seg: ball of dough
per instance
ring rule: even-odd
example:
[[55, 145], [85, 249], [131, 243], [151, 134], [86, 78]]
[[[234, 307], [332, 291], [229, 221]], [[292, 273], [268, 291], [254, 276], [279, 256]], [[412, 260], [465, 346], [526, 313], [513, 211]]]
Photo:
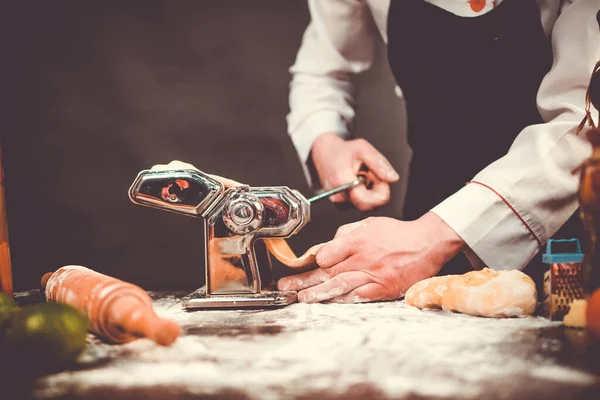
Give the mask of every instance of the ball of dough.
[[535, 284], [531, 278], [519, 270], [496, 271], [485, 267], [482, 271], [473, 271], [457, 277], [449, 281], [442, 299], [442, 306], [443, 310], [458, 312], [471, 315], [487, 317], [523, 317], [534, 313], [537, 303], [537, 292]]
[[405, 293], [405, 302], [410, 305], [420, 308], [428, 308], [437, 309], [441, 308], [443, 294], [446, 289], [448, 280], [456, 276], [452, 275], [447, 275], [445, 276], [438, 276], [426, 279], [416, 283]]
[[537, 303], [537, 292], [535, 284], [531, 278], [519, 270], [497, 271], [485, 268], [478, 271], [474, 271], [461, 275], [453, 275], [429, 278], [414, 285], [408, 290], [405, 296], [405, 303], [421, 308], [441, 308], [446, 311], [462, 313], [477, 316], [498, 318], [505, 317], [523, 317], [534, 313]]

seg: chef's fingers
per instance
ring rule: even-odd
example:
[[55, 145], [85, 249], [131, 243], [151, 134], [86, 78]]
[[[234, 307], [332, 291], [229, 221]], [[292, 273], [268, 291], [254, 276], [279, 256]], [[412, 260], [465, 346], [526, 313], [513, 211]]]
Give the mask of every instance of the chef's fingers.
[[369, 282], [370, 277], [366, 274], [358, 271], [352, 271], [343, 273], [316, 286], [303, 290], [298, 293], [298, 301], [304, 303], [313, 303], [325, 301], [341, 296]]
[[318, 265], [322, 268], [329, 268], [343, 261], [354, 253], [355, 248], [354, 244], [355, 240], [353, 235], [348, 235], [335, 238], [333, 240], [326, 244], [317, 251], [315, 258]]
[[360, 159], [366, 166], [372, 172], [380, 179], [386, 182], [390, 183], [398, 181], [400, 177], [386, 157], [384, 156], [369, 143], [362, 139], [356, 139], [356, 147], [357, 154]]
[[157, 164], [153, 166], [152, 166], [151, 170], [161, 170], [182, 169], [193, 169], [197, 170], [197, 168], [191, 164], [187, 163], [178, 160], [174, 160], [167, 164]]
[[197, 169], [194, 165], [178, 160], [173, 160], [168, 164], [171, 168], [192, 169]]
[[346, 304], [370, 302], [384, 299], [381, 292], [382, 288], [380, 284], [374, 283], [367, 283], [345, 294], [331, 299], [329, 302], [334, 303]]
[[368, 211], [374, 208], [382, 206], [389, 202], [390, 198], [390, 191], [389, 184], [384, 181], [374, 181], [371, 189], [369, 190], [363, 184], [352, 189], [349, 194], [350, 199], [357, 208], [362, 211]]
[[166, 164], [156, 164], [151, 167], [151, 170], [156, 171], [160, 171], [172, 169]]
[[302, 273], [295, 275], [282, 278], [278, 281], [277, 286], [278, 290], [292, 290], [296, 291], [308, 288], [319, 284], [331, 278], [325, 270], [318, 268], [318, 269]]

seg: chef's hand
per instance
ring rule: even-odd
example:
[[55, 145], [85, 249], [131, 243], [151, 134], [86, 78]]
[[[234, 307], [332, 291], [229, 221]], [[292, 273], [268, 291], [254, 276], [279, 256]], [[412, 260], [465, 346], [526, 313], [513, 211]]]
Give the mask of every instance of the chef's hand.
[[[183, 162], [178, 160], [174, 160], [167, 164], [157, 164], [151, 167], [151, 170], [158, 171], [170, 170], [181, 169], [188, 169], [199, 170], [195, 166], [189, 163]], [[235, 187], [240, 186], [245, 186], [245, 184], [235, 181], [231, 179], [222, 177], [217, 175], [207, 173], [207, 175], [219, 181], [227, 188]]]
[[280, 279], [277, 286], [281, 290], [298, 290], [298, 301], [309, 303], [327, 301], [345, 303], [350, 303], [397, 299], [403, 295], [414, 283], [437, 274], [446, 262], [450, 260], [460, 251], [466, 248], [464, 241], [442, 220], [434, 213], [429, 212], [417, 220], [408, 222], [385, 217], [372, 217], [340, 227], [333, 240], [321, 247], [315, 256], [319, 269]]
[[349, 190], [349, 194], [341, 193], [330, 197], [332, 202], [346, 202], [348, 197], [357, 208], [363, 211], [367, 211], [385, 204], [389, 201], [390, 197], [389, 183], [399, 181], [399, 176], [387, 159], [369, 143], [363, 139], [345, 140], [335, 133], [326, 133], [319, 136], [315, 141], [312, 147], [312, 159], [319, 177], [323, 189], [330, 189], [355, 180], [362, 163], [372, 172], [368, 175], [374, 184], [369, 191], [363, 184]]

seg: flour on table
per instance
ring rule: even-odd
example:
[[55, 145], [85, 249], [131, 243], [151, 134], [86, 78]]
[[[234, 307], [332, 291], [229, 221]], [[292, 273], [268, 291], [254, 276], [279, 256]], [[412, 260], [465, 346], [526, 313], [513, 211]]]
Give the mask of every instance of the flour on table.
[[579, 370], [558, 365], [551, 358], [540, 355], [540, 340], [543, 353], [557, 351], [561, 344], [555, 337], [539, 338], [540, 331], [560, 324], [535, 317], [515, 319], [488, 319], [437, 311], [423, 311], [399, 302], [353, 304], [295, 304], [279, 309], [263, 311], [184, 311], [178, 299], [172, 297], [154, 301], [158, 315], [172, 318], [182, 326], [184, 335], [170, 347], [161, 347], [147, 340], [139, 340], [125, 345], [111, 346], [94, 340], [81, 358], [82, 370], [57, 374], [38, 380], [37, 395], [43, 399], [67, 394], [77, 396], [102, 387], [139, 388], [167, 385], [192, 395], [208, 395], [230, 390], [253, 399], [284, 399], [299, 396], [342, 395], [356, 385], [369, 385], [386, 396], [397, 398], [421, 396], [456, 397], [467, 399], [517, 397], [524, 377], [533, 385], [545, 385], [549, 382], [565, 382], [571, 385], [586, 385], [597, 382], [598, 377]]

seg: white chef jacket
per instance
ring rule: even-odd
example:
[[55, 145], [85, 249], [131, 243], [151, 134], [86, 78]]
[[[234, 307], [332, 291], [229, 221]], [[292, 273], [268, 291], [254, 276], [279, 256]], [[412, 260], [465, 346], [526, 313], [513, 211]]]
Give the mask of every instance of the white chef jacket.
[[[543, 245], [561, 227], [577, 208], [578, 173], [573, 171], [592, 153], [584, 134], [575, 135], [576, 128], [584, 117], [585, 95], [594, 65], [600, 57], [600, 33], [595, 16], [600, 7], [600, 0], [538, 0], [541, 21], [546, 34], [552, 35], [553, 66], [541, 83], [537, 97], [537, 105], [544, 122], [510, 134], [518, 135], [506, 155], [486, 167], [474, 177], [465, 176], [466, 185], [431, 210], [447, 223], [471, 249], [465, 253], [475, 268], [486, 266], [495, 269], [523, 269]], [[368, 69], [373, 60], [374, 41], [382, 39], [387, 44], [387, 15], [390, 0], [308, 0], [311, 21], [305, 32], [294, 65], [289, 69], [293, 76], [289, 97], [288, 131], [304, 167], [314, 140], [321, 134], [334, 131], [343, 137], [349, 137], [355, 115], [352, 76]], [[457, 15], [474, 16], [488, 12], [501, 2], [488, 0], [482, 10], [475, 12], [468, 0], [426, 0]], [[396, 87], [396, 93], [401, 96], [401, 88]]]

